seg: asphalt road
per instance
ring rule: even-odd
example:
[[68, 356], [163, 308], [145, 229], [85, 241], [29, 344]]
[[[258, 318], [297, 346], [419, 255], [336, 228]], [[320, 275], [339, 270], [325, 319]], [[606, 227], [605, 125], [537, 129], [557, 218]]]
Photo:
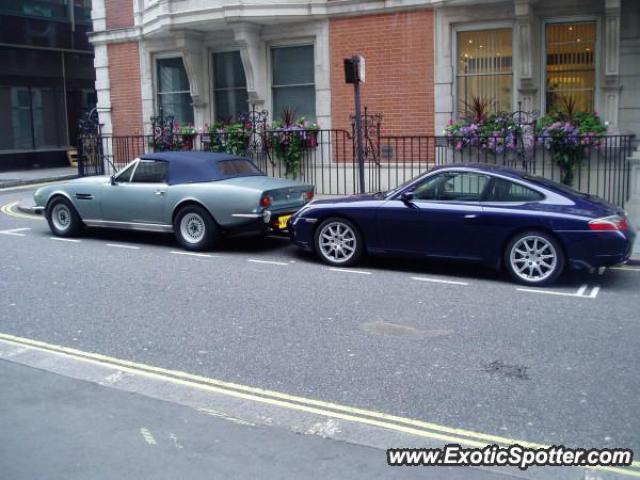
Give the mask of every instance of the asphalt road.
[[[555, 287], [540, 292], [523, 290], [498, 273], [473, 267], [374, 259], [349, 272], [329, 269], [280, 238], [229, 240], [206, 256], [184, 255], [171, 236], [91, 230], [73, 242], [53, 240], [44, 221], [0, 215], [0, 332], [16, 335], [258, 387], [406, 416], [439, 424], [533, 442], [581, 447], [625, 447], [640, 452], [640, 378], [637, 373], [640, 365], [640, 267], [607, 271], [603, 275], [569, 274]], [[24, 198], [29, 191], [0, 193], [0, 205]]]
[[[322, 438], [315, 435], [300, 435], [282, 429], [244, 423], [238, 419], [221, 418], [183, 406], [64, 377], [0, 360], [0, 383], [15, 387], [0, 389], [0, 408], [12, 415], [0, 415], [0, 426], [4, 439], [0, 457], [1, 478], [16, 480], [42, 478], [73, 480], [124, 479], [227, 479], [290, 479], [323, 478], [347, 480], [364, 479], [415, 479], [415, 470], [398, 468], [390, 469], [384, 463], [385, 453], [375, 449]], [[510, 477], [466, 469], [441, 467], [436, 470], [424, 470], [419, 478], [457, 480], [506, 480]]]

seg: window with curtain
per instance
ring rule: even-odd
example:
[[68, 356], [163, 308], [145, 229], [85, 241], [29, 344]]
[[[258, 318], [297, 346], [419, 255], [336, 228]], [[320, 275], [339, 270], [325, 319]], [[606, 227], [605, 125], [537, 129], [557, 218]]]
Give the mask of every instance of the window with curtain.
[[248, 96], [246, 86], [246, 79], [243, 66], [241, 59], [240, 52], [236, 51], [232, 52], [213, 53], [213, 66], [215, 114], [217, 120], [225, 120], [232, 119], [237, 120], [239, 115], [249, 110], [248, 101]]
[[165, 116], [174, 116], [174, 120], [182, 124], [187, 123], [193, 123], [194, 119], [191, 96], [188, 79], [182, 58], [157, 59], [157, 85], [158, 113], [161, 108]]
[[549, 112], [556, 108], [563, 108], [567, 103], [571, 103], [576, 111], [593, 111], [595, 84], [595, 64], [596, 22], [577, 22], [575, 23], [559, 23], [547, 24], [545, 29], [546, 45], [546, 111]]
[[458, 31], [457, 36], [457, 72], [456, 76], [458, 111], [463, 116], [469, 113], [469, 106], [476, 98], [488, 103], [492, 112], [512, 110], [512, 85], [513, 79], [512, 56], [512, 28], [501, 28], [499, 29], [468, 31]]
[[303, 116], [311, 120], [315, 120], [315, 102], [314, 49], [312, 45], [305, 46], [275, 47], [271, 48], [272, 70], [273, 118], [279, 120], [284, 109], [291, 109], [295, 111], [296, 118]]

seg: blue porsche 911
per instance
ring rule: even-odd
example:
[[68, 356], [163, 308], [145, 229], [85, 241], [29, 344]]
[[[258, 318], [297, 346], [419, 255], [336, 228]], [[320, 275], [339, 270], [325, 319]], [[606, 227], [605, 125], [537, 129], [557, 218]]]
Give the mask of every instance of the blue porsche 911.
[[389, 192], [315, 201], [305, 206], [289, 220], [289, 232], [294, 243], [317, 254], [325, 262], [333, 266], [350, 266], [356, 264], [364, 254], [394, 254], [475, 261], [498, 268], [505, 268], [517, 282], [539, 285], [552, 282], [569, 266], [576, 268], [596, 268], [625, 262], [631, 254], [635, 233], [623, 210], [597, 197], [585, 194], [549, 180], [502, 167], [486, 165], [460, 165], [439, 167]]

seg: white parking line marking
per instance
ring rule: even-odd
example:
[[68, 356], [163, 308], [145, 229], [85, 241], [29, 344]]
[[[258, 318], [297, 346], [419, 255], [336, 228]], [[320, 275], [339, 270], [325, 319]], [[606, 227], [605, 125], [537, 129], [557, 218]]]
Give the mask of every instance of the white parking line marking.
[[467, 286], [470, 285], [466, 282], [455, 281], [438, 279], [423, 277], [410, 277], [414, 280], [418, 281], [429, 282], [447, 284], [454, 285]]
[[25, 236], [25, 234], [23, 233], [17, 233], [19, 232], [31, 230], [31, 228], [15, 228], [17, 229], [12, 229], [0, 231], [0, 234], [15, 236]]
[[191, 256], [205, 258], [216, 258], [219, 256], [215, 255], [207, 254], [191, 252], [175, 251], [170, 251], [170, 254]]
[[516, 290], [525, 292], [545, 294], [552, 295], [594, 299], [596, 298], [599, 292], [601, 287], [597, 285], [593, 287], [590, 293], [586, 293], [589, 287], [586, 283], [578, 289], [576, 293], [561, 292], [546, 290], [535, 289], [525, 288], [517, 288]]
[[347, 269], [335, 268], [331, 267], [333, 268], [328, 268], [329, 270], [337, 272], [350, 273], [358, 274], [371, 275], [371, 273], [372, 272]]
[[599, 276], [600, 275], [603, 275], [605, 273], [606, 269], [606, 267], [600, 267], [597, 272]]
[[64, 238], [58, 237], [52, 237], [54, 236], [48, 238], [58, 241], [62, 241], [75, 243], [79, 243], [82, 241], [77, 239]]
[[290, 263], [275, 261], [262, 260], [254, 259], [247, 259], [248, 262], [264, 264], [270, 264], [275, 265], [288, 266], [289, 264]]
[[117, 244], [107, 243], [106, 246], [116, 248], [129, 249], [133, 249], [137, 250], [141, 248], [137, 246], [136, 246], [121, 244]]
[[600, 290], [600, 286], [595, 286], [592, 290], [590, 294], [589, 295], [590, 298], [596, 298]]

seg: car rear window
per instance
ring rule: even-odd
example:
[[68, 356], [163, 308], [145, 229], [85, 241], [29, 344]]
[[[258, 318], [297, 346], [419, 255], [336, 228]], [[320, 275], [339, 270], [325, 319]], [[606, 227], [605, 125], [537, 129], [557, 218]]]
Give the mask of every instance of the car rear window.
[[521, 178], [525, 178], [524, 179], [561, 192], [571, 195], [575, 195], [584, 198], [588, 198], [589, 195], [578, 191], [568, 186], [554, 181], [546, 178], [534, 175], [525, 175]]
[[228, 176], [249, 176], [264, 175], [264, 173], [254, 164], [251, 161], [243, 159], [235, 159], [231, 160], [226, 160], [218, 162], [218, 169], [221, 175]]
[[486, 201], [493, 202], [527, 202], [538, 201], [544, 199], [544, 196], [540, 193], [534, 190], [519, 184], [503, 179], [495, 178], [487, 195]]

